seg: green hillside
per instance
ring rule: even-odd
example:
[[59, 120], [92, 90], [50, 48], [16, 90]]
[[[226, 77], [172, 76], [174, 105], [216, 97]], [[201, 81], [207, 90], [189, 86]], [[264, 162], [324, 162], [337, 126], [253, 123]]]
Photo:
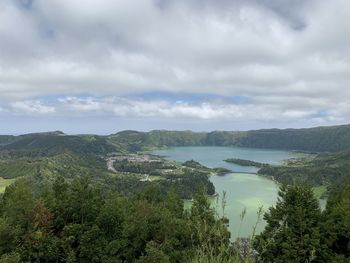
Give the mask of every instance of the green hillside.
[[11, 143], [9, 142], [15, 141], [13, 140], [17, 137], [16, 136], [6, 135], [0, 135], [0, 146], [6, 144]]
[[347, 150], [334, 153], [325, 153], [299, 160], [292, 160], [281, 166], [266, 165], [261, 168], [258, 173], [264, 175], [273, 176], [277, 181], [289, 184], [298, 182], [301, 183], [307, 183], [313, 186], [319, 186], [323, 185], [328, 186], [335, 186], [340, 184], [345, 180], [350, 177], [350, 150]]
[[115, 144], [124, 145], [129, 151], [138, 151], [148, 149], [153, 147], [180, 146], [235, 146], [259, 148], [281, 149], [288, 150], [300, 150], [314, 152], [334, 152], [344, 150], [350, 148], [350, 125], [343, 125], [339, 126], [331, 126], [302, 129], [271, 129], [236, 132], [232, 131], [197, 132], [187, 131], [173, 131], [159, 130], [147, 132], [128, 131], [124, 131], [108, 136], [107, 140]]
[[[0, 177], [4, 184], [10, 184], [12, 179], [24, 177], [37, 184], [53, 181], [59, 176], [71, 180], [77, 177], [88, 176], [95, 182], [101, 185], [105, 191], [111, 190], [128, 195], [135, 195], [145, 187], [152, 184], [158, 185], [162, 191], [167, 192], [174, 187], [181, 197], [191, 199], [197, 188], [203, 185], [208, 186], [208, 194], [215, 194], [214, 186], [209, 182], [208, 175], [214, 171], [210, 169], [182, 169], [180, 163], [176, 165], [176, 169], [163, 161], [159, 163], [139, 161], [134, 163], [115, 162], [113, 166], [108, 168], [107, 163], [111, 156], [127, 156], [128, 152], [135, 151], [137, 146], [140, 150], [143, 142], [139, 140], [143, 133], [131, 132], [123, 132], [120, 140], [109, 140], [105, 137], [94, 135], [80, 135], [74, 136], [66, 135], [61, 132], [49, 132], [51, 133], [31, 134], [16, 136], [14, 140], [0, 147]], [[156, 169], [157, 164], [161, 165]]]
[[107, 140], [113, 143], [118, 143], [125, 146], [130, 151], [140, 151], [155, 148], [177, 146], [233, 146], [276, 149], [293, 150], [297, 150], [309, 152], [320, 152], [316, 157], [290, 162], [286, 165], [278, 166], [265, 165], [260, 169], [259, 174], [273, 176], [277, 181], [290, 184], [298, 182], [307, 183], [315, 187], [319, 186], [330, 189], [334, 187], [350, 176], [350, 125], [343, 125], [339, 126], [318, 127], [305, 129], [269, 129], [240, 132], [218, 131], [210, 132], [172, 131], [160, 130], [148, 132], [124, 131], [107, 137]]
[[59, 175], [69, 179], [74, 177], [87, 175], [95, 178], [100, 181], [108, 173], [105, 161], [102, 157], [112, 152], [117, 152], [121, 149], [110, 143], [104, 138], [100, 136], [89, 136], [85, 135], [81, 136], [70, 136], [58, 131], [54, 132], [29, 134], [18, 136], [13, 136], [6, 140], [2, 139], [3, 144], [0, 147], [0, 177], [2, 180], [23, 177], [29, 178], [33, 181], [39, 183], [46, 180], [50, 181]]
[[0, 177], [7, 179], [11, 179], [19, 177], [39, 177], [49, 179], [52, 177], [60, 175], [69, 178], [73, 178], [74, 176], [85, 175], [95, 176], [99, 175], [101, 176], [106, 170], [104, 160], [100, 158], [91, 156], [80, 156], [74, 153], [66, 151], [55, 155], [44, 157], [36, 157], [32, 158], [30, 157], [14, 159], [0, 159]]
[[105, 154], [109, 152], [119, 151], [116, 146], [108, 142], [104, 137], [98, 136], [94, 136], [93, 139], [89, 138], [85, 136], [72, 136], [68, 135], [56, 134], [48, 133], [50, 134], [31, 134], [19, 136], [14, 140], [9, 143], [0, 146], [0, 151], [17, 151], [15, 150], [24, 151], [33, 151], [41, 149], [46, 151], [46, 154], [62, 152], [62, 151], [67, 150], [77, 153], [82, 154]]
[[126, 146], [129, 151], [138, 151], [156, 147], [175, 146], [184, 146], [205, 145], [206, 133], [202, 133], [189, 131], [176, 131], [158, 130], [148, 132], [128, 131], [124, 131], [108, 136], [107, 138], [110, 142], [114, 143], [118, 143]]
[[340, 126], [319, 127], [306, 129], [286, 129], [282, 130], [278, 129], [274, 129], [250, 131], [246, 132], [245, 135], [237, 139], [235, 144], [239, 146], [262, 148], [270, 148], [292, 150], [299, 150], [321, 152], [327, 151], [332, 152], [348, 149], [350, 148], [350, 125], [344, 125]]

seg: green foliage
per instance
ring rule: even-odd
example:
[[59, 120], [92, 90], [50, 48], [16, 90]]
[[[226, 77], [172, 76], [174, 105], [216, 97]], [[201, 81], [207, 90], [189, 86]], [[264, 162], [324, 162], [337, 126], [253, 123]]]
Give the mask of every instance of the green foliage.
[[[150, 185], [137, 195], [129, 198], [115, 193], [105, 194], [96, 183], [85, 177], [77, 178], [70, 182], [65, 181], [62, 177], [58, 177], [53, 184], [40, 189], [24, 179], [20, 179], [8, 187], [1, 198], [0, 207], [0, 262], [215, 262], [272, 262], [348, 262], [350, 254], [349, 248], [350, 238], [350, 215], [349, 211], [350, 197], [350, 184], [344, 183], [340, 190], [332, 192], [326, 209], [322, 214], [317, 200], [313, 195], [311, 188], [298, 185], [281, 187], [277, 204], [269, 209], [264, 218], [267, 223], [265, 230], [253, 240], [256, 251], [251, 249], [251, 242], [247, 240], [239, 240], [232, 245], [227, 227], [229, 221], [224, 217], [219, 217], [210, 205], [205, 188], [200, 188], [194, 196], [193, 204], [190, 210], [185, 209], [175, 187], [166, 194], [155, 184]], [[224, 215], [225, 201], [222, 205]]]
[[[199, 186], [204, 185], [208, 188], [208, 194], [214, 194], [215, 190], [212, 184], [208, 179], [211, 169], [203, 166], [195, 169], [182, 169], [181, 164], [176, 164], [159, 159], [159, 161], [134, 162], [126, 160], [116, 161], [114, 164], [115, 173], [110, 172], [107, 168], [106, 160], [110, 153], [114, 153], [118, 151], [125, 151], [125, 147], [118, 147], [126, 142], [122, 140], [118, 143], [108, 141], [103, 137], [91, 135], [71, 136], [65, 135], [59, 132], [54, 133], [34, 134], [25, 135], [16, 137], [16, 140], [0, 147], [0, 177], [7, 179], [25, 177], [34, 184], [43, 185], [47, 183], [52, 183], [57, 176], [63, 176], [67, 179], [72, 180], [76, 177], [81, 176], [90, 176], [93, 180], [103, 185], [103, 191], [114, 190], [122, 193], [126, 195], [135, 195], [142, 189], [148, 185], [153, 183], [159, 185], [163, 194], [165, 194], [174, 186], [181, 197], [190, 199]], [[123, 134], [133, 137], [133, 133], [125, 132]], [[162, 180], [159, 182], [151, 182], [151, 180]], [[149, 181], [145, 175], [151, 176]], [[11, 181], [6, 181], [7, 185]]]
[[20, 263], [22, 262], [20, 256], [20, 254], [16, 252], [14, 252], [7, 254], [3, 254], [0, 258], [0, 263]]
[[16, 180], [12, 179], [5, 179], [1, 177], [0, 178], [0, 194], [4, 192], [7, 186], [8, 186], [14, 182]]
[[1, 219], [0, 217], [0, 255], [11, 252], [14, 248], [16, 245], [18, 241], [19, 231], [14, 226], [9, 223], [6, 217], [2, 217]]
[[[197, 240], [197, 248], [191, 259], [191, 263], [203, 263], [201, 262], [210, 263], [216, 263], [223, 262], [227, 263], [250, 262], [248, 257], [242, 257], [240, 251], [230, 244], [230, 233], [227, 231], [228, 219], [222, 216], [219, 220], [216, 220], [216, 215], [212, 209], [208, 200], [203, 194], [206, 190], [202, 188], [195, 196], [191, 210], [192, 228], [195, 229], [195, 240]], [[222, 202], [223, 215], [225, 208], [225, 192]]]
[[139, 263], [150, 263], [154, 262], [161, 263], [169, 263], [170, 261], [169, 257], [161, 250], [159, 244], [153, 241], [150, 241], [146, 246], [146, 254], [143, 256], [138, 260], [136, 261]]
[[324, 152], [328, 151], [332, 152], [344, 150], [350, 148], [350, 125], [344, 125], [340, 126], [336, 126], [320, 127], [304, 129], [271, 129], [251, 131], [246, 132], [244, 135], [237, 138], [235, 145], [244, 147], [263, 148], [277, 149], [294, 150], [301, 150], [315, 152]]
[[322, 239], [322, 243], [328, 247], [319, 253], [324, 257], [324, 261], [336, 258], [340, 262], [350, 262], [350, 182], [344, 182], [342, 186], [336, 191], [332, 192], [323, 215], [321, 226], [321, 230], [323, 234]]
[[[188, 161], [182, 164], [178, 163], [170, 162], [160, 159], [157, 161], [129, 161], [126, 159], [122, 160], [115, 160], [113, 165], [116, 171], [124, 174], [106, 179], [109, 188], [127, 195], [135, 195], [142, 189], [153, 184], [159, 187], [162, 194], [164, 195], [174, 188], [182, 199], [191, 199], [193, 195], [201, 186], [205, 186], [207, 189], [207, 194], [212, 196], [215, 192], [215, 188], [209, 178], [210, 173], [218, 171], [219, 172], [223, 172], [222, 170], [212, 169], [193, 161]], [[147, 177], [156, 176], [149, 180], [145, 179]]]
[[123, 160], [114, 163], [114, 168], [116, 171], [123, 172], [140, 174], [161, 175], [163, 173], [159, 170], [166, 169], [176, 169], [178, 168], [174, 165], [168, 164], [163, 161], [141, 162], [131, 162], [127, 160]]
[[11, 179], [25, 175], [32, 176], [36, 173], [38, 168], [39, 162], [35, 161], [25, 160], [17, 160], [19, 161], [14, 161], [0, 162], [0, 176], [3, 178], [7, 179]]
[[259, 254], [260, 259], [266, 262], [315, 262], [317, 259], [317, 253], [321, 250], [319, 224], [321, 217], [321, 213], [317, 199], [313, 195], [311, 188], [299, 185], [294, 186], [282, 186], [279, 193], [279, 197], [275, 207], [271, 207], [264, 217], [267, 223], [265, 230], [261, 234], [257, 236], [255, 246]]
[[16, 137], [15, 136], [7, 135], [0, 135], [0, 145], [4, 145], [10, 143], [14, 141]]
[[3, 217], [7, 218], [10, 225], [20, 227], [21, 231], [26, 231], [30, 227], [29, 222], [32, 215], [32, 211], [34, 207], [34, 199], [31, 187], [30, 187], [25, 179], [20, 179], [13, 184], [6, 188], [5, 192], [2, 198], [1, 207], [1, 213]]
[[11, 179], [21, 177], [30, 177], [34, 180], [50, 180], [59, 175], [63, 175], [67, 178], [72, 178], [78, 175], [89, 175], [94, 176], [98, 175], [100, 177], [107, 173], [105, 162], [103, 159], [97, 156], [87, 156], [75, 154], [71, 152], [64, 152], [56, 155], [43, 157], [35, 157], [33, 158], [29, 156], [19, 158], [7, 159], [0, 161], [0, 177]]
[[97, 185], [85, 177], [77, 178], [70, 182], [66, 182], [62, 177], [58, 177], [53, 184], [39, 190], [33, 185], [24, 179], [20, 179], [7, 188], [1, 200], [0, 233], [0, 262], [189, 262], [203, 242], [209, 240], [213, 251], [219, 251], [218, 244], [226, 244], [229, 248], [229, 233], [223, 220], [216, 217], [206, 198], [205, 192], [198, 193], [195, 199], [192, 214], [184, 210], [183, 202], [178, 196], [174, 188], [166, 196], [158, 186], [152, 185], [146, 188], [136, 196], [129, 198], [114, 194], [103, 194]]
[[31, 134], [23, 135], [19, 136], [14, 140], [9, 141], [9, 143], [2, 145], [0, 149], [4, 151], [30, 151], [34, 152], [39, 156], [61, 153], [60, 152], [64, 151], [70, 151], [79, 154], [89, 155], [90, 154], [105, 154], [111, 152], [118, 151], [118, 148], [114, 145], [110, 144], [104, 137], [96, 136], [94, 140], [87, 140], [85, 136], [76, 136], [66, 135], [59, 133], [41, 133], [37, 134]]
[[314, 186], [335, 186], [341, 184], [344, 179], [348, 178], [350, 169], [350, 150], [348, 150], [335, 153], [320, 154], [314, 157], [311, 157], [299, 160], [291, 161], [284, 165], [277, 166], [271, 165], [264, 165], [258, 172], [259, 174], [271, 176], [279, 182], [287, 184], [304, 183]]

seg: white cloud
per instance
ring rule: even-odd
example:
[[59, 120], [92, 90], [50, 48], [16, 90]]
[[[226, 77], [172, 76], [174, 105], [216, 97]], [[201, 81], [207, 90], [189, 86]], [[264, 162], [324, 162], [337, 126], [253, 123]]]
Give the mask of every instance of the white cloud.
[[[174, 118], [221, 119], [230, 118], [276, 120], [280, 118], [324, 120], [329, 121], [350, 121], [348, 105], [350, 104], [350, 27], [347, 21], [350, 16], [350, 4], [349, 0], [300, 1], [290, 0], [277, 4], [273, 1], [241, 0], [230, 1], [162, 0], [88, 0], [34, 0], [31, 7], [17, 7], [20, 1], [4, 0], [0, 2], [0, 100], [12, 106], [4, 109], [19, 112], [61, 114], [69, 112], [93, 112], [97, 114], [114, 114], [126, 117], [133, 116]], [[248, 96], [252, 103], [243, 105], [217, 105], [207, 100], [199, 104], [173, 103], [166, 101], [129, 101], [123, 95], [156, 91], [220, 94], [226, 96]], [[49, 105], [39, 98], [50, 95], [61, 95], [61, 100]], [[317, 117], [318, 112], [326, 111], [328, 116]], [[89, 94], [90, 98], [81, 99], [80, 94]]]
[[59, 98], [58, 101], [61, 104], [71, 110], [79, 112], [93, 111], [97, 111], [101, 108], [100, 103], [92, 98], [80, 99], [82, 98], [72, 97], [67, 97], [63, 98]]
[[52, 106], [48, 106], [39, 101], [17, 101], [10, 104], [11, 109], [16, 113], [21, 114], [27, 115], [36, 114], [50, 114], [55, 112], [55, 108]]
[[[314, 116], [319, 112], [318, 107], [304, 108], [297, 110], [287, 106], [282, 108], [275, 104], [265, 105], [266, 104], [240, 103], [240, 104], [209, 102], [190, 103], [182, 101], [171, 102], [166, 100], [146, 100], [135, 98], [110, 97], [96, 98], [90, 97], [86, 98], [70, 97], [62, 97], [45, 104], [39, 101], [18, 101], [10, 104], [9, 110], [16, 114], [32, 115], [43, 114], [54, 114], [58, 116], [112, 116], [132, 118], [140, 118], [151, 117], [163, 119], [192, 119], [224, 121], [229, 120], [269, 120], [281, 119], [286, 120], [305, 119]], [[346, 105], [342, 105], [345, 107], [337, 107], [337, 109], [331, 112], [331, 115], [338, 118], [346, 114], [350, 113], [350, 108]], [[330, 115], [326, 115], [319, 118], [330, 118]]]

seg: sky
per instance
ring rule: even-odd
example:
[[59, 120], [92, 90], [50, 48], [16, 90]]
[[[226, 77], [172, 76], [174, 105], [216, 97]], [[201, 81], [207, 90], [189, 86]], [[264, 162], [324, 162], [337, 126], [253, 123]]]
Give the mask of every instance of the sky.
[[350, 0], [103, 0], [0, 0], [0, 134], [18, 134], [43, 131], [58, 130], [73, 134], [80, 133], [108, 134], [127, 129], [142, 130], [162, 129], [206, 131], [215, 130], [243, 130], [265, 128], [296, 128], [350, 123]]

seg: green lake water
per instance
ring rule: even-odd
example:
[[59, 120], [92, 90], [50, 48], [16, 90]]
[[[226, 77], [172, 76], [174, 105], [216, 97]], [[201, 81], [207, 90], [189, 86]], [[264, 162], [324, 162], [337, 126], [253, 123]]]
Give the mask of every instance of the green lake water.
[[[229, 228], [232, 238], [241, 237], [247, 237], [252, 234], [253, 228], [257, 221], [257, 212], [261, 205], [265, 211], [271, 206], [275, 204], [277, 197], [278, 187], [274, 181], [254, 174], [258, 170], [254, 167], [247, 167], [225, 162], [223, 160], [229, 158], [237, 158], [272, 164], [277, 164], [284, 160], [292, 158], [300, 157], [301, 154], [278, 150], [260, 149], [233, 147], [200, 147], [174, 147], [162, 150], [158, 150], [151, 153], [163, 156], [169, 160], [181, 161], [194, 160], [208, 167], [224, 167], [236, 172], [221, 176], [211, 176], [210, 180], [212, 181], [219, 196], [219, 204], [224, 190], [226, 193], [226, 203], [225, 216], [229, 218], [230, 222]], [[257, 227], [257, 234], [264, 228], [265, 224], [262, 220]], [[243, 222], [241, 223], [240, 215], [245, 208], [246, 212]], [[221, 214], [221, 207], [216, 210]], [[217, 201], [213, 201], [214, 206]]]

